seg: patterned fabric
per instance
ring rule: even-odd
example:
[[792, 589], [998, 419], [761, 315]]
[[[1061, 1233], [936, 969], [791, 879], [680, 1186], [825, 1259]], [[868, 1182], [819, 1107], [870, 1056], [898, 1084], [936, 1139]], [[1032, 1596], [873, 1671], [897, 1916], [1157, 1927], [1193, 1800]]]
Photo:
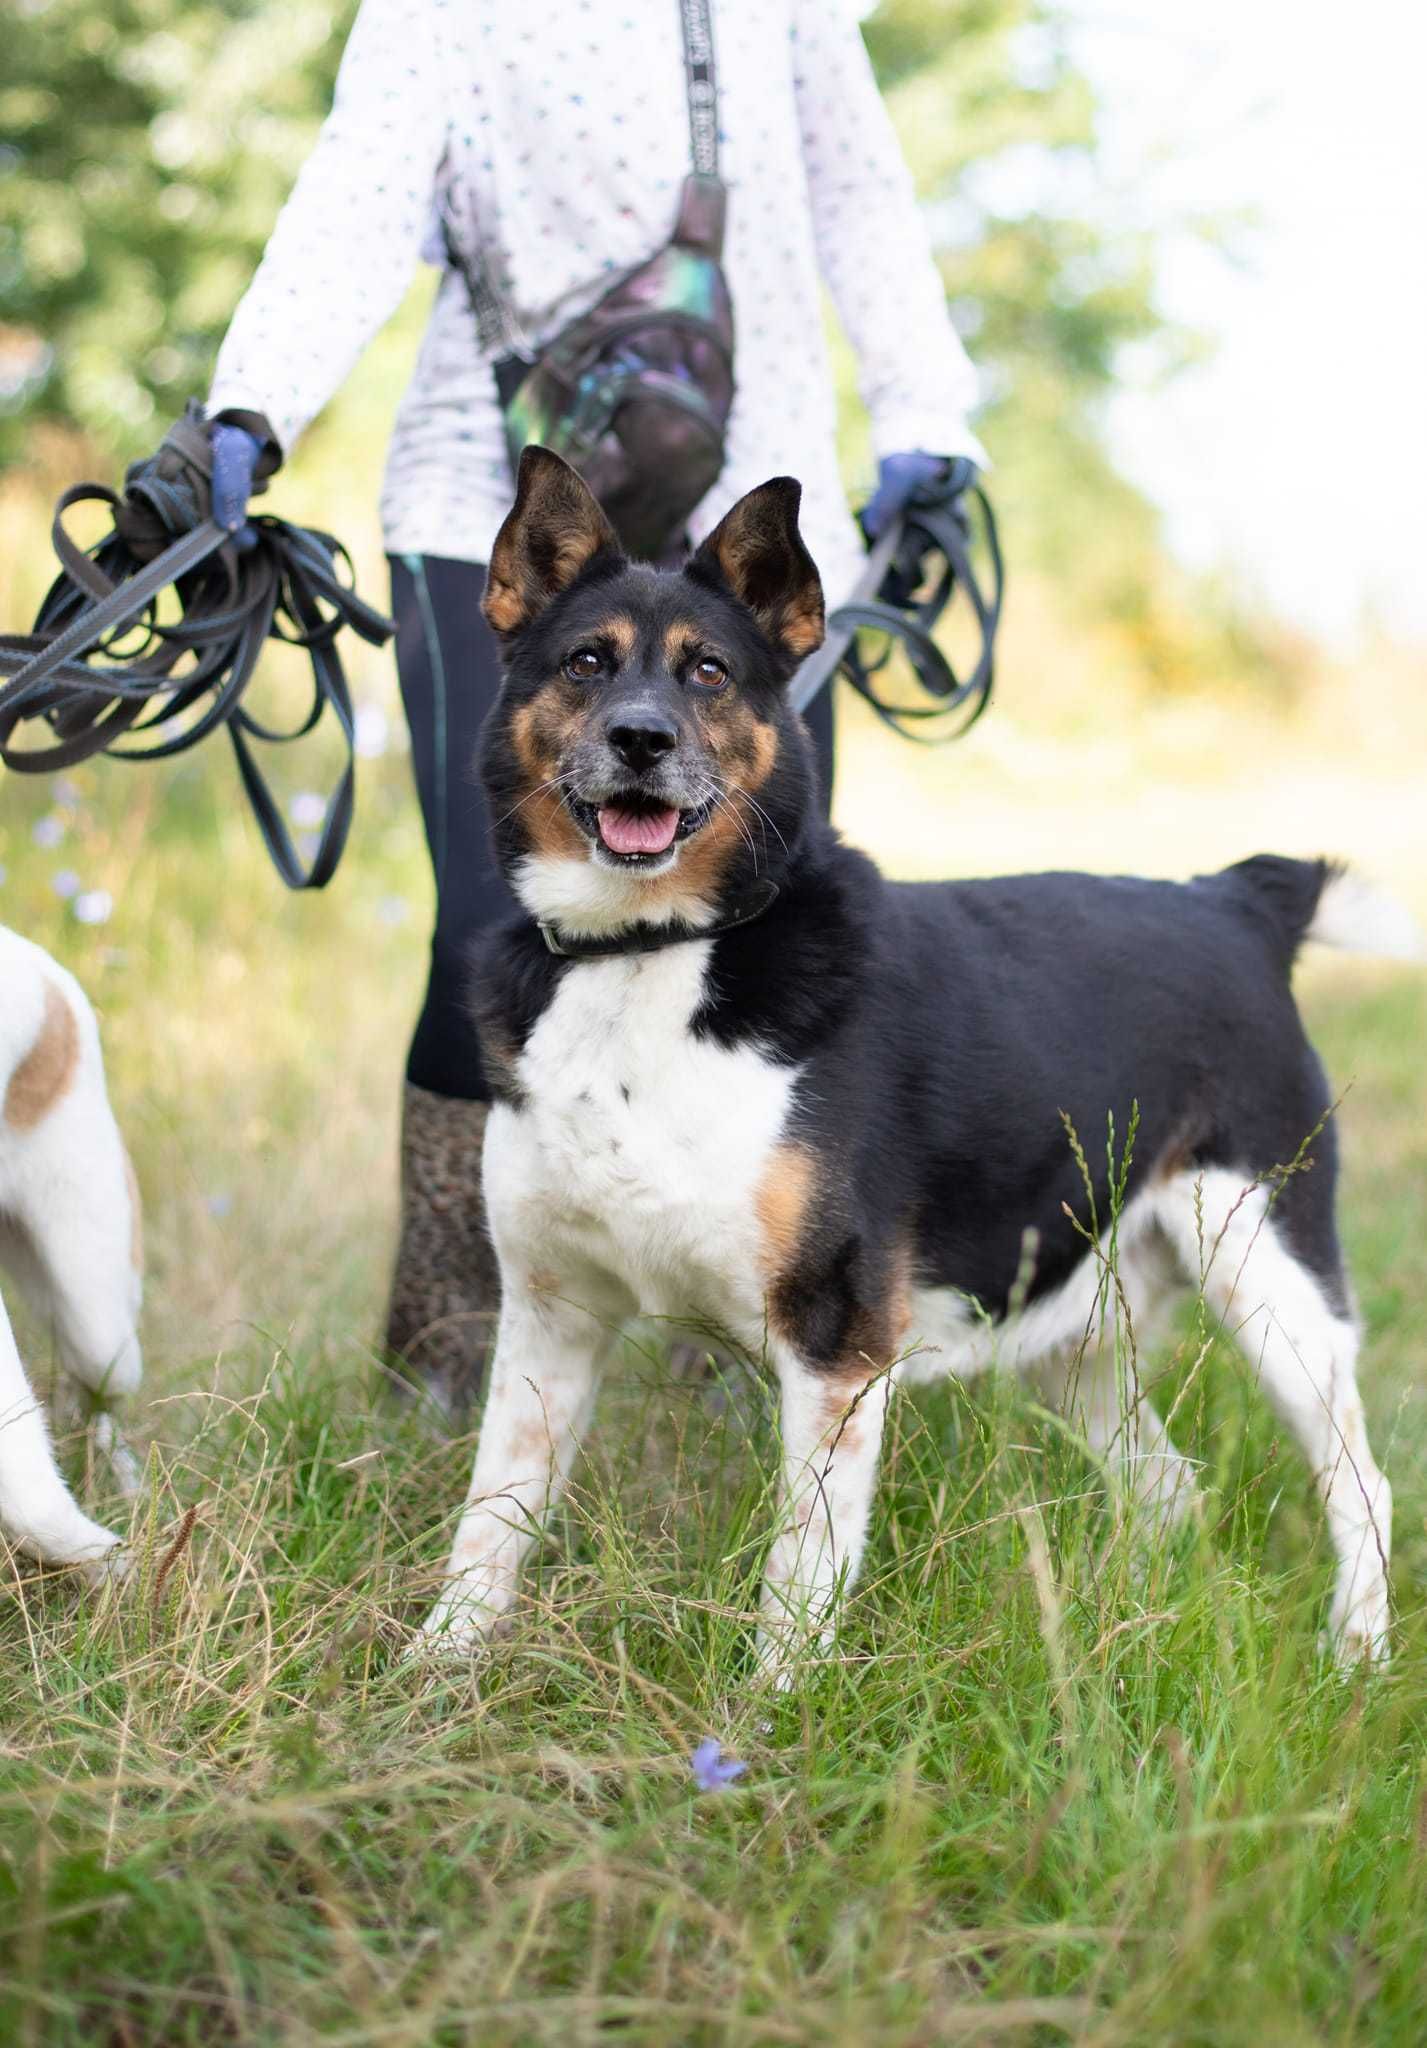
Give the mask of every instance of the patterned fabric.
[[[484, 253], [527, 336], [540, 343], [595, 299], [613, 272], [646, 260], [668, 238], [689, 156], [678, 0], [551, 0], [534, 10], [495, 0], [364, 0], [343, 60], [334, 107], [223, 343], [209, 405], [261, 410], [289, 449], [405, 294], [420, 256], [439, 185], [464, 246]], [[730, 189], [726, 264], [737, 321], [737, 381], [726, 469], [690, 524], [697, 541], [741, 493], [774, 473], [798, 474], [805, 486], [804, 531], [834, 599], [853, 580], [863, 552], [837, 472], [834, 392], [821, 329], [824, 283], [856, 351], [878, 455], [917, 448], [985, 460], [967, 424], [976, 379], [952, 325], [900, 151], [847, 0], [715, 0], [722, 168]], [[389, 550], [487, 561], [512, 485], [490, 363], [480, 351], [464, 284], [444, 278], [392, 439], [382, 502]]]
[[434, 1094], [408, 1083], [402, 1103], [400, 1233], [387, 1322], [386, 1348], [405, 1369], [406, 1374], [448, 1417], [461, 1415], [479, 1391], [499, 1309], [499, 1269], [487, 1232], [481, 1175], [487, 1105]]

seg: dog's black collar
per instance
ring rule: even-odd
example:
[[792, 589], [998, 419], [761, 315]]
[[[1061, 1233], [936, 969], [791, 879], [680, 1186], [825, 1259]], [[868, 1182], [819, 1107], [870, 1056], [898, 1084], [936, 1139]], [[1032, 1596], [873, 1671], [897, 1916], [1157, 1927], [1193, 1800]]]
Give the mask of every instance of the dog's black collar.
[[683, 942], [717, 937], [751, 922], [765, 914], [780, 894], [777, 883], [765, 878], [736, 900], [726, 915], [711, 924], [698, 927], [681, 922], [662, 925], [637, 924], [625, 930], [599, 937], [562, 933], [553, 922], [536, 921], [547, 949], [559, 958], [578, 961], [652, 952]]

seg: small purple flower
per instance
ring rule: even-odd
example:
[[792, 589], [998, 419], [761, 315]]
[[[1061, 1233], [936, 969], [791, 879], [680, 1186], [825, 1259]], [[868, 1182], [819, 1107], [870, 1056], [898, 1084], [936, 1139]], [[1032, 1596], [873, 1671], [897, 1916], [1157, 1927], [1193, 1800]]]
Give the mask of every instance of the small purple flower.
[[357, 708], [354, 721], [354, 749], [359, 758], [378, 759], [387, 752], [390, 738], [390, 723], [386, 713], [379, 705], [365, 704]]
[[64, 837], [66, 827], [63, 819], [57, 813], [50, 813], [36, 821], [32, 829], [32, 838], [37, 846], [48, 849], [57, 846]]
[[220, 1190], [212, 1193], [208, 1196], [206, 1205], [210, 1214], [217, 1219], [226, 1218], [232, 1211], [232, 1197], [228, 1192]]
[[101, 889], [82, 890], [74, 899], [73, 908], [76, 919], [85, 925], [98, 925], [107, 922], [113, 911], [113, 898], [109, 891]]
[[326, 812], [326, 805], [322, 796], [315, 791], [305, 790], [292, 795], [288, 808], [294, 824], [301, 828], [313, 828], [321, 825]]
[[63, 869], [56, 872], [52, 878], [52, 887], [57, 895], [64, 899], [72, 898], [79, 893], [82, 885], [80, 878], [76, 872], [70, 869]]
[[708, 1737], [702, 1740], [690, 1756], [690, 1767], [698, 1791], [712, 1792], [724, 1789], [740, 1776], [747, 1768], [746, 1761], [723, 1757], [721, 1744], [714, 1738]]

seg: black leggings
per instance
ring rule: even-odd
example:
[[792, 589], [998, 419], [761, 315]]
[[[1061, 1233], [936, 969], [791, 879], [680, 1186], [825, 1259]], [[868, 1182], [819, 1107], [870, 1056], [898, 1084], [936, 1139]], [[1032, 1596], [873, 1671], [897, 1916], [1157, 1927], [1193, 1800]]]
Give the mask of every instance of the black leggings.
[[[436, 886], [436, 917], [426, 995], [407, 1058], [407, 1079], [421, 1088], [451, 1097], [480, 1101], [490, 1097], [477, 1035], [467, 1009], [470, 950], [480, 930], [515, 908], [514, 899], [491, 854], [484, 799], [475, 770], [479, 730], [499, 688], [498, 646], [479, 609], [487, 570], [479, 564], [431, 556], [390, 557], [398, 677], [411, 737], [413, 766]], [[817, 751], [825, 799], [830, 799], [833, 767], [832, 691], [825, 688], [805, 715]]]

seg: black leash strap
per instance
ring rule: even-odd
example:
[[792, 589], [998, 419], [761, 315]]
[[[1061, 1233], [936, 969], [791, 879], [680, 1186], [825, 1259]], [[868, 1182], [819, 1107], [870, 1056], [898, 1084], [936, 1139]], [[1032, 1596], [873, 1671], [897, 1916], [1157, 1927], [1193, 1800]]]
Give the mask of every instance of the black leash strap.
[[[51, 773], [102, 753], [129, 760], [176, 755], [225, 724], [264, 843], [283, 881], [293, 889], [323, 887], [335, 872], [350, 828], [354, 797], [354, 722], [351, 698], [335, 639], [345, 625], [375, 646], [392, 637], [393, 623], [357, 597], [346, 552], [334, 537], [266, 515], [249, 515], [257, 544], [240, 553], [229, 530], [207, 515], [211, 452], [202, 414], [192, 407], [163, 443], [164, 462], [135, 466], [122, 496], [99, 484], [81, 484], [62, 494], [51, 534], [61, 569], [29, 634], [0, 635], [0, 763], [19, 773]], [[325, 808], [313, 861], [304, 867], [252, 744], [298, 739], [313, 731], [329, 707], [342, 734], [347, 761]], [[269, 637], [305, 648], [313, 669], [313, 701], [307, 715], [289, 732], [262, 723], [241, 701]], [[88, 552], [77, 546], [64, 525], [65, 514], [83, 501], [111, 506], [114, 529]], [[16, 745], [17, 730], [33, 722], [49, 727], [49, 743]], [[159, 599], [171, 586], [177, 595], [178, 618], [162, 618]]]
[[[994, 682], [994, 645], [1004, 594], [1004, 570], [994, 516], [985, 493], [976, 484], [950, 498], [927, 493], [896, 517], [873, 546], [849, 600], [829, 616], [827, 639], [798, 669], [789, 692], [795, 709], [803, 712], [839, 668], [883, 721], [902, 736], [926, 744], [938, 744], [964, 735], [987, 708]], [[979, 629], [980, 651], [971, 673], [960, 679], [931, 635], [958, 588], [966, 594]], [[900, 645], [930, 703], [906, 703], [881, 694], [879, 680]], [[990, 595], [984, 594], [974, 564], [968, 498], [975, 504], [991, 574]], [[869, 629], [885, 641], [875, 658], [864, 654], [858, 636]]]

